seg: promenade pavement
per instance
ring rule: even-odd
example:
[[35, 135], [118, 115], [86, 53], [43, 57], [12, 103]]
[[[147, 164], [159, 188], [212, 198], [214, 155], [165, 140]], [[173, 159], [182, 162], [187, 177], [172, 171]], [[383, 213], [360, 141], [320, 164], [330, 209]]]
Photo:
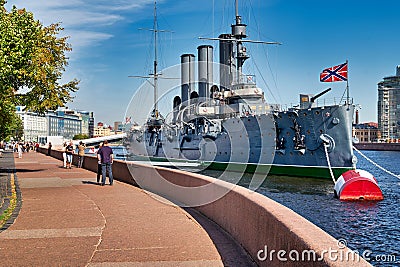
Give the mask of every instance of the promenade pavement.
[[[96, 182], [96, 174], [87, 170], [74, 167], [70, 169], [63, 169], [59, 160], [36, 152], [24, 153], [22, 159], [17, 158], [10, 152], [0, 157], [1, 169], [0, 174], [14, 175], [22, 195], [22, 206], [19, 213], [7, 227], [0, 232], [0, 266], [255, 266], [244, 251], [228, 235], [212, 222], [192, 209], [185, 210], [179, 207], [160, 202], [141, 189], [121, 182], [115, 181], [113, 186], [99, 186]], [[15, 160], [15, 169], [9, 173], [6, 168], [13, 168], [10, 158]]]

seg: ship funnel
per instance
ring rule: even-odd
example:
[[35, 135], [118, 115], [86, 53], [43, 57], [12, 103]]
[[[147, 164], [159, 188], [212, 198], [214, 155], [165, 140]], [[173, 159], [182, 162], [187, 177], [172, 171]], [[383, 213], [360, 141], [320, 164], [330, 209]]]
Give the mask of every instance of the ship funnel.
[[176, 122], [179, 111], [179, 110], [181, 103], [181, 98], [179, 96], [175, 96], [175, 98], [173, 100], [173, 118], [172, 123], [175, 124]]
[[189, 105], [188, 100], [189, 102], [189, 97], [194, 90], [195, 70], [194, 60], [195, 56], [192, 54], [184, 54], [182, 55], [181, 56], [181, 103], [185, 106]]
[[210, 97], [210, 89], [212, 85], [213, 81], [213, 47], [210, 45], [202, 45], [197, 48], [198, 50], [198, 65], [199, 95], [200, 99], [206, 99]]
[[231, 38], [231, 34], [222, 34], [218, 37], [220, 38], [219, 45], [219, 52], [220, 74], [220, 84], [221, 90], [230, 90], [230, 88], [232, 84], [235, 67], [232, 63], [234, 62], [233, 57], [233, 43], [234, 42], [226, 40]]

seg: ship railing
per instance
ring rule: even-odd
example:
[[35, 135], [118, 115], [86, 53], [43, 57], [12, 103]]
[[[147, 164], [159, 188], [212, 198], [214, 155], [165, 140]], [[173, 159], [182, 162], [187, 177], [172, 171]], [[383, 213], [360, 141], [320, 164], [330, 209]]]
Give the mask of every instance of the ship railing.
[[[296, 103], [282, 104], [281, 106], [281, 110], [284, 111], [295, 108], [304, 108], [325, 107], [337, 105], [341, 106], [342, 105], [346, 105], [347, 103], [347, 99], [342, 97], [333, 97], [335, 98], [330, 98], [316, 99], [314, 103], [309, 102], [298, 104], [300, 103]], [[353, 98], [349, 98], [349, 104], [352, 105], [353, 103]]]
[[254, 75], [246, 74], [242, 74], [239, 76], [238, 83], [239, 84], [256, 84], [256, 76]]

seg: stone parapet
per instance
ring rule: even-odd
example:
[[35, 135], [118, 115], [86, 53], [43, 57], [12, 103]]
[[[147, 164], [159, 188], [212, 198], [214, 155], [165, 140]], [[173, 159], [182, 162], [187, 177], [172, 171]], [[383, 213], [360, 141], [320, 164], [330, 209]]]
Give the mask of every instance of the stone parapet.
[[[206, 176], [174, 169], [165, 168], [116, 160], [113, 165], [114, 178], [120, 181], [140, 187], [155, 194], [153, 197], [161, 196], [181, 206], [193, 207], [223, 228], [244, 248], [259, 266], [284, 266], [290, 262], [290, 266], [338, 266], [371, 266], [368, 262], [347, 248], [340, 242], [315, 225], [288, 208], [260, 194], [239, 186]], [[85, 157], [84, 168], [97, 171], [97, 159], [93, 157]], [[53, 156], [62, 159], [62, 153], [58, 151], [53, 151]]]

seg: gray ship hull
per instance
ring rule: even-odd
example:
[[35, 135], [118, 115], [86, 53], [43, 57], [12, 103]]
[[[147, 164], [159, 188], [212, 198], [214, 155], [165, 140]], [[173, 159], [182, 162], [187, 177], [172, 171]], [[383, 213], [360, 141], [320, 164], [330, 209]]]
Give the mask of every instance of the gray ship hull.
[[274, 157], [275, 143], [274, 115], [270, 114], [263, 114], [263, 115], [234, 118], [221, 120], [222, 130], [216, 133], [207, 133], [200, 129], [167, 129], [165, 128], [157, 133], [148, 130], [133, 132], [128, 143], [129, 151], [135, 155], [149, 158], [155, 160], [171, 160], [194, 161], [201, 162], [203, 166], [208, 163], [210, 165], [215, 162], [224, 163], [235, 163], [239, 164], [246, 163], [271, 165]]
[[[275, 166], [296, 168], [302, 171], [302, 176], [305, 171], [308, 176], [319, 177], [321, 172], [329, 175], [327, 157], [329, 157], [330, 163], [333, 169], [337, 169], [335, 176], [340, 176], [343, 170], [354, 169], [356, 161], [352, 147], [352, 122], [354, 107], [351, 105], [333, 106], [304, 109], [288, 112], [280, 112], [276, 119], [280, 132], [279, 138], [284, 137], [286, 141], [285, 148], [277, 150], [274, 160]], [[296, 149], [294, 142], [293, 120], [294, 118], [301, 127], [301, 133], [304, 137], [304, 149]], [[328, 146], [325, 150], [324, 140], [328, 140]], [[282, 174], [287, 173], [282, 170]], [[315, 167], [315, 174], [314, 172], [313, 167]]]
[[[239, 171], [254, 173], [272, 174], [307, 177], [331, 178], [327, 159], [328, 155], [334, 176], [339, 177], [344, 171], [355, 168], [355, 159], [352, 148], [351, 127], [354, 108], [352, 105], [335, 105], [333, 106], [304, 109], [293, 109], [289, 111], [260, 115], [226, 119], [222, 121], [223, 131], [215, 135], [202, 134], [194, 131], [189, 133], [183, 129], [175, 129], [165, 128], [157, 134], [150, 131], [137, 131], [130, 136], [129, 149], [133, 154], [158, 161], [188, 161], [200, 163], [203, 168]], [[296, 135], [301, 137], [300, 146]]]

